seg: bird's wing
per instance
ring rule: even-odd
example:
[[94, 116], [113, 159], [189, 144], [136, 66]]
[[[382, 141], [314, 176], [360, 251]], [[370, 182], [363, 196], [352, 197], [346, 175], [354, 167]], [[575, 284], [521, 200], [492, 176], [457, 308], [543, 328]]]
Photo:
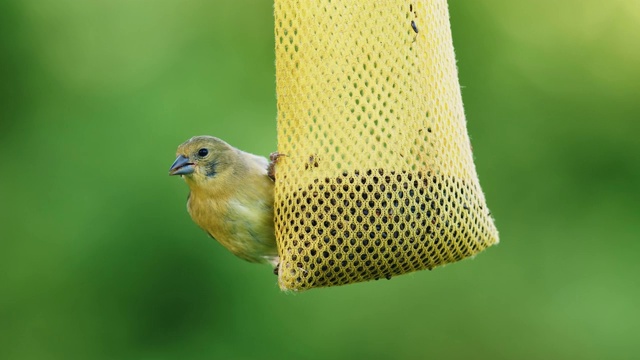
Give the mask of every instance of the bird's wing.
[[250, 164], [253, 167], [261, 169], [265, 174], [267, 173], [267, 169], [269, 165], [269, 161], [267, 158], [249, 153], [245, 153], [245, 158]]

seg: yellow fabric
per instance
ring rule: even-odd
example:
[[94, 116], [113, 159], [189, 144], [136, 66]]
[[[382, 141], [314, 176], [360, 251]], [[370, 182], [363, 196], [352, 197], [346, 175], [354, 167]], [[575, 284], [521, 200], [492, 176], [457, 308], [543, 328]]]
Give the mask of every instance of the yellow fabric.
[[280, 259], [279, 284], [283, 290], [300, 290], [390, 277], [417, 270], [428, 269], [471, 256], [498, 242], [498, 235], [478, 182], [464, 115], [453, 48], [446, 0], [403, 1], [391, 0], [275, 0], [276, 71], [278, 115], [278, 151], [283, 155], [277, 165], [275, 196], [275, 220]]

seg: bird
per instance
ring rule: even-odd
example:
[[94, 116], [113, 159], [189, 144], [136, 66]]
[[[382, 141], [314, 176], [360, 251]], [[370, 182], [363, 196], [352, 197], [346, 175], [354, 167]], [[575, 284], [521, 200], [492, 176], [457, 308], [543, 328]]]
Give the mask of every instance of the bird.
[[193, 221], [208, 234], [236, 256], [250, 262], [269, 264], [275, 267], [274, 272], [277, 272], [279, 260], [276, 242], [273, 208], [274, 204], [275, 164], [281, 155], [276, 152], [270, 155], [270, 159], [239, 150], [218, 138], [206, 135], [193, 137], [178, 146], [174, 163], [170, 166], [169, 175], [180, 176], [184, 179], [190, 190], [187, 202], [187, 209]]

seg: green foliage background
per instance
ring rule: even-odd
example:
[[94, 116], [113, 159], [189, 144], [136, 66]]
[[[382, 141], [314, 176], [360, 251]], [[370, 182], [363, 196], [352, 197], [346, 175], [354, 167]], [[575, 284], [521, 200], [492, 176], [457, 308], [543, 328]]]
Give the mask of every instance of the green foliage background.
[[640, 65], [640, 2], [626, 0], [450, 1], [451, 19], [468, 123], [481, 182], [501, 234], [501, 244], [472, 259], [443, 268], [382, 281], [311, 291], [296, 295], [280, 293], [270, 269], [238, 260], [194, 226], [185, 210], [186, 184], [166, 175], [177, 145], [194, 134], [213, 134], [247, 151], [266, 155], [276, 148], [274, 53], [272, 2], [264, 0], [154, 0], [75, 1], [3, 0], [0, 4], [0, 173], [0, 359], [265, 359], [276, 358], [323, 359], [466, 359], [629, 359], [640, 354], [640, 288], [638, 284], [640, 244]]

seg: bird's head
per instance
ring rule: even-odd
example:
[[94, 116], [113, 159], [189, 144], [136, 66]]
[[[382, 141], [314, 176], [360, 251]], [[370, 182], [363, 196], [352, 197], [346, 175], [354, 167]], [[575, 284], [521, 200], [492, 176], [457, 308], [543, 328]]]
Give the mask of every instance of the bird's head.
[[235, 149], [225, 142], [217, 138], [209, 136], [195, 136], [178, 146], [176, 159], [169, 169], [169, 175], [182, 175], [188, 183], [203, 183], [214, 178], [229, 168], [230, 157]]

